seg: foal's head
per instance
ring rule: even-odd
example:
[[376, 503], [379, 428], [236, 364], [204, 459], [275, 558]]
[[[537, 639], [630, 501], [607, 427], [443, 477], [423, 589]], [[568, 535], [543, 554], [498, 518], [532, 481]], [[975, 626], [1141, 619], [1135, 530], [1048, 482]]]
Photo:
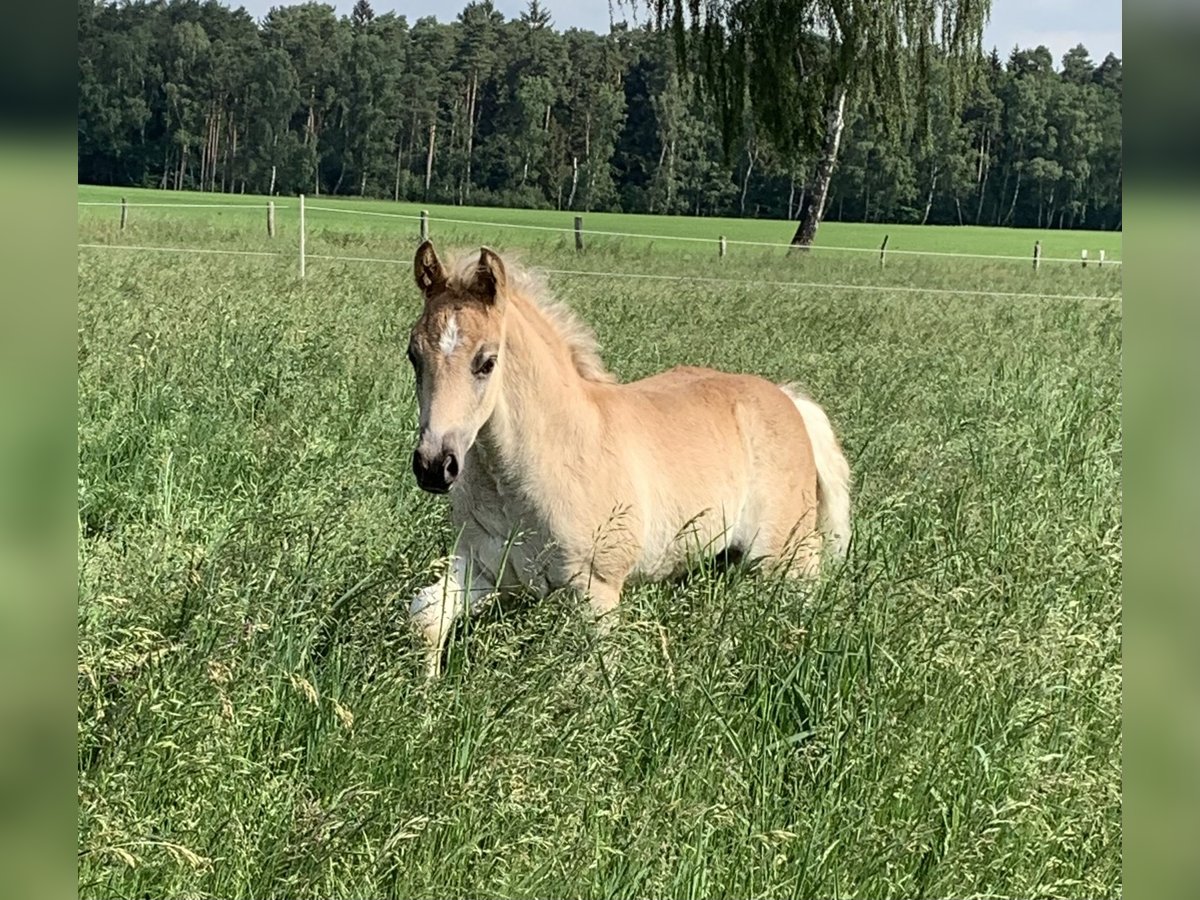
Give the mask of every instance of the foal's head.
[[425, 298], [424, 310], [411, 331], [408, 355], [414, 369], [419, 405], [420, 439], [413, 456], [413, 469], [420, 487], [430, 492], [445, 493], [459, 476], [466, 454], [496, 406], [503, 363], [503, 327], [507, 279], [503, 262], [493, 251], [482, 247], [477, 265], [464, 274], [451, 276], [442, 265], [428, 240], [417, 249], [414, 264], [415, 279]]

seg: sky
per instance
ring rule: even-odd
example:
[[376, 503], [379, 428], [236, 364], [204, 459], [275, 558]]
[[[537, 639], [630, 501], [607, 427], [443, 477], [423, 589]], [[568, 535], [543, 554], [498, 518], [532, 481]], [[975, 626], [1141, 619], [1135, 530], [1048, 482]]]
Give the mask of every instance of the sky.
[[[1066, 51], [1081, 43], [1087, 47], [1094, 61], [1099, 62], [1110, 51], [1121, 57], [1121, 0], [992, 0], [991, 20], [984, 33], [984, 49], [989, 52], [995, 46], [1005, 59], [1012, 47], [1032, 48], [1042, 44], [1051, 50], [1057, 66]], [[557, 29], [576, 27], [605, 33], [610, 25], [609, 3], [604, 0], [542, 0], [542, 6], [548, 10]], [[452, 20], [467, 0], [371, 0], [376, 13], [394, 11], [407, 17], [410, 23], [421, 17], [433, 15], [440, 21]], [[243, 6], [258, 19], [274, 6], [291, 4], [285, 0], [222, 0], [231, 6]], [[494, 6], [508, 18], [516, 18], [527, 5], [527, 0], [493, 0]], [[331, 0], [340, 14], [348, 14], [355, 0]], [[621, 9], [613, 2], [614, 19], [631, 18], [627, 0]], [[639, 20], [646, 15], [643, 0], [638, 5]]]

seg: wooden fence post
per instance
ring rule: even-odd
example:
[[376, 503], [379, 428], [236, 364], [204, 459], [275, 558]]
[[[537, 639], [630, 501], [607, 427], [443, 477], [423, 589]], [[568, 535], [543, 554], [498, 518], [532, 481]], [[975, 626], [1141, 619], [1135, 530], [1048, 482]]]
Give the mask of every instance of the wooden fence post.
[[275, 206], [274, 201], [269, 201], [267, 208], [267, 233], [270, 238], [274, 238], [276, 230], [275, 227]]
[[885, 259], [886, 251], [890, 235], [885, 234], [885, 236], [882, 242], [880, 250], [880, 263], [882, 269], [885, 265]]
[[299, 198], [299, 272], [301, 280], [306, 277], [306, 260], [305, 195], [300, 193]]
[[582, 216], [574, 216], [574, 226], [575, 248], [578, 252], [584, 250], [583, 235], [583, 220]]
[[1041, 248], [1040, 240], [1036, 241], [1035, 242], [1033, 254], [1033, 267], [1036, 272], [1040, 268]]
[[1084, 248], [1081, 252], [1081, 263], [1083, 268], [1087, 268], [1088, 258], [1088, 250]]
[[120, 220], [120, 230], [124, 232], [127, 222], [127, 206], [126, 197], [121, 197]]
[[721, 235], [719, 238], [719, 258], [725, 258], [727, 251], [727, 241], [725, 236]]
[[428, 218], [429, 215], [428, 210], [421, 210], [420, 217], [420, 229], [419, 227], [420, 239], [423, 242], [428, 240], [429, 233]]

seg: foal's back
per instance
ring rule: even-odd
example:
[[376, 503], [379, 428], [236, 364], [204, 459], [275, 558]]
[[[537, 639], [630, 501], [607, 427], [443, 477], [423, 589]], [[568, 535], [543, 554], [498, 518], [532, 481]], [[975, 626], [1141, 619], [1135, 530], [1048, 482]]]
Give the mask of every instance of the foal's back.
[[647, 537], [638, 569], [647, 577], [657, 577], [682, 565], [678, 536], [682, 528], [690, 530], [689, 539], [712, 552], [730, 547], [754, 556], [778, 557], [787, 554], [789, 538], [814, 532], [816, 522], [817, 476], [811, 443], [796, 403], [780, 387], [758, 376], [726, 373], [700, 367], [679, 367], [630, 384], [603, 386], [598, 398], [615, 425], [610, 433], [624, 451], [618, 455], [631, 469]]

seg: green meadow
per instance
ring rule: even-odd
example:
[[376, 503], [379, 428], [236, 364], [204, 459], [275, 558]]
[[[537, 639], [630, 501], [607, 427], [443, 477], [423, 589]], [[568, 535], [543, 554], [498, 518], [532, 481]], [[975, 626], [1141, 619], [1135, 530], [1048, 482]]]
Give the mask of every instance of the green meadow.
[[[429, 206], [439, 250], [490, 245], [531, 267], [596, 330], [606, 362], [625, 381], [685, 362], [799, 381], [828, 409], [854, 470], [854, 538], [848, 560], [811, 585], [772, 580], [750, 570], [707, 565], [679, 582], [628, 589], [614, 635], [598, 642], [569, 594], [482, 614], [459, 629], [442, 680], [425, 682], [407, 601], [441, 569], [452, 542], [444, 500], [419, 492], [408, 469], [417, 419], [405, 341], [420, 300], [410, 276], [416, 221], [309, 210], [307, 278], [298, 278], [296, 198], [277, 198], [277, 236], [266, 236], [265, 199], [79, 187], [80, 201], [248, 203], [249, 210], [131, 208], [124, 232], [115, 207], [80, 206], [78, 273], [78, 866], [81, 897], [1112, 897], [1121, 895], [1121, 267], [892, 255], [733, 247], [719, 260], [714, 239], [787, 242], [792, 223], [584, 214], [586, 229], [711, 238], [712, 244], [590, 236], [580, 255], [569, 233], [503, 228], [497, 222], [570, 229], [572, 213]], [[819, 233], [824, 246], [890, 248], [1029, 257], [1036, 239], [1047, 256], [1120, 255], [1120, 234], [828, 224]], [[419, 205], [308, 198], [311, 206], [413, 215]], [[618, 665], [598, 664], [611, 644]]]
[[[1077, 260], [1085, 248], [1093, 261], [1103, 249], [1108, 260], [1120, 260], [1122, 234], [1118, 232], [845, 223], [830, 221], [820, 225], [817, 244], [829, 255], [840, 255], [836, 248], [878, 251], [886, 235], [890, 252], [909, 251], [1031, 257], [1035, 241], [1041, 241], [1043, 256]], [[480, 237], [495, 243], [523, 245], [557, 242], [574, 247], [571, 233], [576, 213], [565, 211], [464, 207], [308, 196], [307, 205], [350, 211], [346, 214], [311, 212], [309, 226], [349, 233], [389, 234], [404, 226], [416, 231], [415, 221], [406, 226], [385, 216], [419, 216], [423, 208], [431, 218], [431, 237], [452, 240]], [[585, 230], [661, 236], [661, 240], [623, 238], [618, 241], [601, 235], [587, 235], [589, 246], [683, 251], [696, 250], [691, 241], [678, 241], [671, 238], [712, 241], [699, 252], [715, 256], [717, 239], [787, 245], [795, 230], [795, 222], [761, 219], [736, 219], [583, 212]], [[118, 202], [123, 196], [131, 203], [186, 203], [243, 204], [264, 208], [269, 198], [230, 194], [211, 194], [141, 189], [79, 186], [80, 202]], [[181, 210], [133, 209], [132, 219], [143, 222], [186, 219], [196, 222], [241, 222], [249, 213], [225, 210]], [[294, 227], [297, 197], [276, 197], [278, 221]], [[117, 211], [85, 209], [89, 215], [118, 222]], [[559, 234], [511, 229], [507, 225], [559, 230]], [[500, 224], [493, 227], [461, 225], [438, 219]], [[752, 251], [734, 246], [734, 253]], [[265, 233], [265, 211], [260, 223]]]

